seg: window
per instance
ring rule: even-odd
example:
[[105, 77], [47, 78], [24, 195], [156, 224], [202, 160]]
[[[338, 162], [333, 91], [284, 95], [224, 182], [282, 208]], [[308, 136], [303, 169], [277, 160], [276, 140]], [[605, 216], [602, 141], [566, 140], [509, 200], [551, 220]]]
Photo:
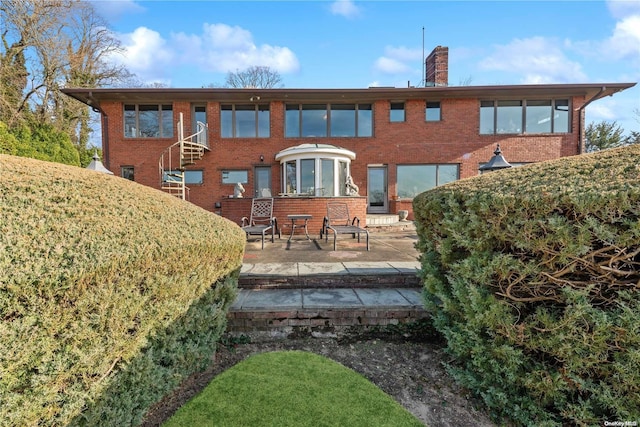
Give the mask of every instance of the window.
[[[184, 173], [185, 184], [195, 185], [199, 185], [203, 184], [203, 170], [185, 170]], [[181, 182], [181, 171], [176, 170], [163, 171], [163, 182]]]
[[270, 112], [268, 104], [260, 105], [256, 105], [252, 104], [248, 105], [223, 105], [221, 107], [221, 137], [226, 138], [268, 138], [270, 135]]
[[459, 165], [455, 164], [441, 164], [437, 165], [397, 165], [397, 195], [401, 198], [413, 198], [419, 194], [432, 188], [457, 180], [459, 175]]
[[440, 102], [426, 102], [425, 121], [441, 121], [441, 109]]
[[248, 183], [248, 170], [226, 170], [222, 172], [222, 184], [227, 184]]
[[173, 137], [173, 116], [172, 105], [157, 105], [153, 104], [145, 105], [146, 104], [139, 105], [124, 105], [124, 136], [128, 138], [169, 138]]
[[546, 133], [569, 133], [569, 101], [565, 99], [554, 100], [550, 99], [540, 99], [538, 100], [510, 100], [480, 101], [480, 134], [518, 134], [527, 133], [531, 134]]
[[497, 102], [496, 119], [496, 134], [507, 134], [522, 133], [523, 126], [522, 125], [522, 101], [513, 101], [506, 100]]
[[285, 137], [319, 137], [323, 138], [328, 136], [335, 137], [372, 137], [373, 125], [373, 113], [371, 104], [287, 104], [285, 118]]
[[320, 162], [321, 166], [320, 173], [320, 186], [321, 184], [320, 193], [321, 196], [326, 196], [333, 197], [335, 194], [334, 184], [335, 180], [335, 163], [334, 159], [321, 159]]
[[134, 181], [134, 167], [132, 166], [122, 166], [121, 169], [121, 177], [129, 180]]
[[315, 159], [302, 159], [299, 161], [300, 167], [300, 193], [314, 195], [316, 186], [315, 185]]
[[391, 102], [390, 105], [390, 122], [405, 122], [405, 106], [404, 102]]

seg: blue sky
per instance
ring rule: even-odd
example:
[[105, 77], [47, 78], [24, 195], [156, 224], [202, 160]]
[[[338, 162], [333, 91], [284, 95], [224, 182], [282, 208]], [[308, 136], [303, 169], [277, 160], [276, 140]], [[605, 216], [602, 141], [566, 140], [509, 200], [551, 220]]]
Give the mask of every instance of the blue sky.
[[[422, 85], [423, 58], [437, 45], [449, 47], [449, 85], [491, 85], [499, 84], [640, 82], [640, 0], [604, 1], [305, 1], [165, 1], [92, 0], [126, 50], [113, 60], [124, 63], [144, 83], [161, 82], [171, 87], [200, 87], [212, 84], [222, 86], [227, 73], [258, 65], [268, 66], [281, 74], [285, 88], [365, 88], [371, 86]], [[587, 108], [587, 122], [616, 121], [625, 131], [640, 130], [640, 87], [636, 87], [594, 103]]]

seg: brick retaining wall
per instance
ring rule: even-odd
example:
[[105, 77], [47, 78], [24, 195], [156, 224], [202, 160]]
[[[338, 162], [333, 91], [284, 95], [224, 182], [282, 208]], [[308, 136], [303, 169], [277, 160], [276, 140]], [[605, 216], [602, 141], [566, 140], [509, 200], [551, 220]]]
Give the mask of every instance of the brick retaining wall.
[[230, 311], [227, 316], [228, 322], [227, 331], [234, 333], [269, 333], [283, 335], [299, 334], [312, 335], [318, 334], [325, 335], [339, 335], [347, 329], [355, 327], [387, 326], [413, 322], [428, 317], [427, 310], [417, 307], [412, 309], [402, 308], [330, 309], [300, 309], [269, 311], [242, 310]]

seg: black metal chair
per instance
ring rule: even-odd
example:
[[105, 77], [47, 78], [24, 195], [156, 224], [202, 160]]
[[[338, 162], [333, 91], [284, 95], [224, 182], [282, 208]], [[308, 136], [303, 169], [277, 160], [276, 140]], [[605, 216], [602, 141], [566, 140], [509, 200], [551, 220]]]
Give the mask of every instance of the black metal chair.
[[324, 233], [325, 237], [325, 241], [328, 241], [328, 235], [330, 230], [334, 236], [334, 251], [337, 247], [337, 234], [351, 234], [355, 238], [356, 234], [360, 243], [360, 234], [364, 233], [366, 236], [366, 248], [368, 252], [370, 250], [369, 241], [369, 231], [364, 228], [360, 227], [360, 221], [358, 217], [350, 217], [347, 203], [335, 202], [329, 202], [327, 205], [327, 215], [324, 219], [320, 238]]
[[262, 249], [264, 249], [264, 242], [266, 233], [270, 231], [271, 233], [271, 242], [274, 242], [275, 233], [277, 232], [279, 238], [281, 238], [280, 231], [277, 226], [277, 219], [273, 215], [273, 208], [274, 198], [253, 198], [252, 203], [251, 212], [249, 217], [243, 217], [241, 227], [245, 232], [248, 238], [252, 235], [261, 235], [262, 245]]

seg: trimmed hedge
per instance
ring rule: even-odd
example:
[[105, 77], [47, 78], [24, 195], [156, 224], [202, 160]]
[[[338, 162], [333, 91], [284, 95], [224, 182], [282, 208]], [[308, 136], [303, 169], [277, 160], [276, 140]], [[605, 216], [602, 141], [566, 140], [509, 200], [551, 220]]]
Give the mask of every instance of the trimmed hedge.
[[198, 207], [156, 190], [119, 178], [75, 167], [0, 154], [0, 372], [0, 425], [134, 425], [139, 423], [149, 406], [169, 392], [186, 377], [209, 363], [217, 341], [226, 324], [226, 312], [236, 296], [237, 279], [244, 251], [245, 236], [237, 225]]
[[640, 146], [631, 146], [510, 169], [463, 180], [422, 193], [413, 202], [427, 308], [433, 312], [435, 326], [446, 338], [448, 352], [454, 357], [449, 367], [456, 380], [482, 398], [497, 420], [507, 418], [519, 425], [602, 425], [604, 421], [640, 421], [640, 165]]

